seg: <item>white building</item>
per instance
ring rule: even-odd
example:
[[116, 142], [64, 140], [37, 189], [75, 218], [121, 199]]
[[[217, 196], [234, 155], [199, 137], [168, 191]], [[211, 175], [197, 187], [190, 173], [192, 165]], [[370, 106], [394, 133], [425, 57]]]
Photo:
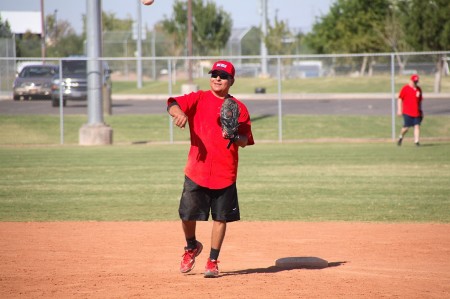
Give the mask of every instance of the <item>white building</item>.
[[27, 32], [32, 32], [30, 33], [41, 35], [42, 32], [41, 15], [40, 11], [0, 11], [1, 19], [4, 24], [7, 20], [11, 28], [11, 32], [17, 35], [21, 35]]

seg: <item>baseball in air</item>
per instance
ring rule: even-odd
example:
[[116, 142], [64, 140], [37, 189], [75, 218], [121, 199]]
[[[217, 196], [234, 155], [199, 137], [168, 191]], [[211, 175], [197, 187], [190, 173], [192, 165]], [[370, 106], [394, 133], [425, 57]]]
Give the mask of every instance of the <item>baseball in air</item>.
[[142, 4], [147, 5], [152, 5], [154, 2], [154, 0], [141, 0]]

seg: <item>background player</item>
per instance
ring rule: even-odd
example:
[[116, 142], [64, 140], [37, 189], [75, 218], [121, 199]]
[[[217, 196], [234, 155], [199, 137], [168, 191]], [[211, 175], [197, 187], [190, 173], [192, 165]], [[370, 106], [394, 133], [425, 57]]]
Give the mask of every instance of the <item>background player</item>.
[[397, 106], [398, 106], [397, 113], [400, 117], [403, 114], [404, 124], [401, 130], [397, 145], [401, 146], [403, 138], [408, 131], [410, 127], [414, 127], [414, 141], [417, 147], [420, 145], [420, 126], [423, 118], [422, 103], [422, 89], [418, 86], [419, 80], [419, 76], [415, 74], [412, 75], [408, 84], [403, 86], [399, 94]]

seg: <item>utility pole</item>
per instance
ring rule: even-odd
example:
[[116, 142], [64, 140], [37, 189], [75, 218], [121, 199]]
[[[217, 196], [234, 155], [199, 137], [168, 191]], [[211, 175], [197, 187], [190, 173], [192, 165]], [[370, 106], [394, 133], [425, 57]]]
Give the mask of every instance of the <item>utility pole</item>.
[[142, 88], [142, 36], [142, 27], [141, 6], [141, 2], [140, 0], [136, 0], [137, 2], [137, 54], [137, 88], [140, 89]]
[[42, 55], [43, 64], [45, 64], [46, 50], [45, 40], [46, 38], [45, 18], [44, 5], [44, 0], [40, 0], [41, 10], [41, 57]]
[[188, 27], [187, 38], [188, 58], [189, 56], [188, 63], [188, 72], [189, 84], [193, 84], [192, 66], [192, 62], [191, 58], [193, 54], [192, 43], [192, 0], [188, 0], [188, 6], [187, 10], [188, 14]]
[[56, 8], [54, 11], [54, 38], [56, 43], [58, 35], [57, 19], [57, 14], [58, 10]]
[[265, 41], [265, 37], [267, 36], [267, 14], [268, 0], [261, 0], [261, 34], [262, 32], [260, 48], [261, 58], [261, 76], [263, 77], [268, 77], [267, 56], [268, 51], [267, 49]]
[[103, 108], [102, 104], [103, 98], [103, 70], [101, 56], [102, 58], [101, 10], [101, 0], [86, 0], [86, 4], [87, 12], [86, 17], [87, 27], [87, 60], [88, 106], [88, 123], [82, 126], [79, 131], [79, 145], [105, 145], [112, 144], [112, 136], [113, 132], [111, 128], [104, 123], [103, 116]]
[[193, 83], [192, 58], [191, 60], [193, 53], [192, 38], [192, 0], [187, 0], [187, 47], [188, 51], [187, 56], [188, 62], [188, 83], [181, 86], [182, 90], [181, 89], [182, 94], [187, 94], [191, 92], [198, 91], [199, 87]]

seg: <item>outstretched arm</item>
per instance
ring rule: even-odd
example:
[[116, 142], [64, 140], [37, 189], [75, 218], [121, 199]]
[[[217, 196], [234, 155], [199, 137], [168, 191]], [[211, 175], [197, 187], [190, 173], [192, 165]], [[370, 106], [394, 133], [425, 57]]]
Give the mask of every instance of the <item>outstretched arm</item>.
[[184, 128], [188, 120], [187, 116], [186, 115], [181, 109], [178, 105], [178, 104], [175, 103], [168, 107], [168, 113], [172, 116], [173, 120], [173, 122], [176, 126], [180, 128]]

